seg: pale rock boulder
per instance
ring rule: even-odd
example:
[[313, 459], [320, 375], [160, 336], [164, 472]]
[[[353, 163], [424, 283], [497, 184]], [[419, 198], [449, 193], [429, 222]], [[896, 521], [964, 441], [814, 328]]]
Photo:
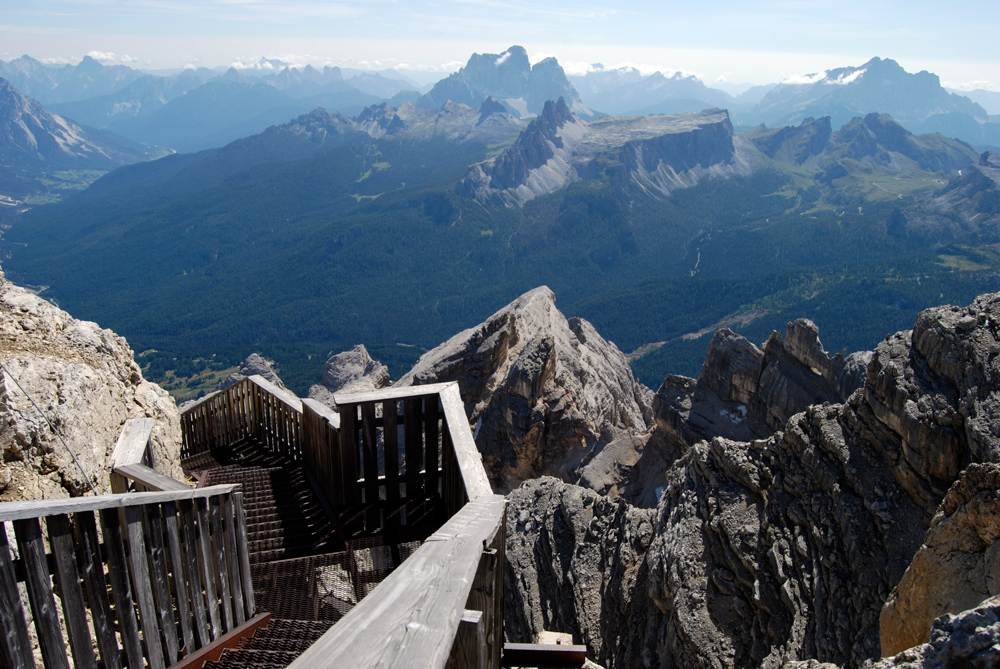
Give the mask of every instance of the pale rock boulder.
[[390, 376], [388, 368], [371, 357], [364, 345], [358, 345], [351, 349], [331, 356], [326, 363], [325, 370], [321, 383], [313, 385], [309, 391], [309, 397], [335, 409], [336, 405], [333, 398], [335, 393], [349, 393], [368, 392], [387, 387], [390, 383]]
[[886, 658], [874, 664], [871, 669], [954, 669], [958, 668], [989, 669], [1000, 665], [1000, 597], [992, 597], [978, 606], [955, 615], [947, 614], [935, 620], [930, 632], [928, 642], [906, 650], [893, 657]]
[[253, 375], [257, 375], [276, 385], [280, 388], [286, 388], [269, 362], [257, 353], [251, 353], [239, 366], [238, 370], [230, 375], [225, 379], [220, 381], [216, 388], [217, 391], [226, 389]]
[[479, 325], [462, 332], [421, 357], [413, 369], [396, 384], [402, 386], [457, 381], [471, 423], [478, 426], [477, 443], [495, 490], [507, 492], [525, 480], [548, 474], [572, 481], [575, 469], [615, 439], [643, 434], [651, 422], [652, 391], [635, 381], [624, 354], [598, 334], [591, 324], [580, 318], [567, 319], [556, 307], [553, 291], [543, 286], [524, 294]]
[[109, 493], [110, 458], [122, 427], [127, 418], [150, 417], [156, 420], [151, 439], [153, 464], [161, 473], [182, 480], [179, 457], [181, 438], [178, 409], [172, 398], [156, 385], [144, 380], [126, 340], [92, 322], [79, 321], [34, 294], [5, 280], [0, 272], [0, 359], [8, 371], [0, 381], [0, 500], [7, 501], [67, 497], [89, 493], [88, 483], [48, 424], [17, 385], [15, 379], [44, 412], [80, 462], [98, 493]]
[[969, 466], [945, 496], [920, 549], [883, 608], [880, 619], [882, 656], [893, 656], [911, 647], [928, 642], [934, 621], [944, 614], [957, 614], [976, 607], [991, 596], [1000, 595], [1000, 520], [1000, 465], [976, 463]]

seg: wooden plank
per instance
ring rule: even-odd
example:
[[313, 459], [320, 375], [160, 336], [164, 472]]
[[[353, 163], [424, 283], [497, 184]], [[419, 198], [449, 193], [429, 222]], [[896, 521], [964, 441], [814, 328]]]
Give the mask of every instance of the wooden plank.
[[309, 398], [302, 398], [303, 414], [305, 415], [307, 407], [320, 418], [326, 421], [329, 425], [335, 429], [339, 429], [340, 423], [340, 414], [326, 405], [316, 400]]
[[48, 518], [46, 523], [52, 552], [56, 564], [55, 579], [60, 591], [65, 624], [75, 667], [97, 667], [87, 619], [86, 608], [75, 556], [75, 543], [68, 516], [64, 515], [56, 515]]
[[339, 407], [348, 404], [360, 404], [370, 402], [380, 402], [405, 399], [440, 393], [444, 388], [456, 382], [442, 383], [400, 387], [396, 386], [377, 390], [358, 393], [334, 393], [334, 401]]
[[468, 498], [473, 500], [479, 497], [493, 494], [488, 477], [482, 464], [482, 459], [469, 428], [468, 418], [456, 384], [449, 384], [441, 393], [441, 400], [446, 423]]
[[151, 432], [155, 424], [154, 418], [134, 418], [126, 420], [120, 433], [112, 455], [112, 468], [118, 465], [124, 465], [143, 464]]
[[583, 667], [586, 661], [586, 646], [582, 645], [527, 644], [515, 643], [508, 643], [504, 645], [502, 662], [506, 666], [549, 668], [570, 668]]
[[439, 410], [439, 398], [437, 394], [424, 397], [424, 443], [425, 453], [424, 457], [425, 471], [425, 488], [427, 495], [431, 497], [439, 493], [439, 487], [438, 483], [440, 462], [439, 453]]
[[222, 603], [224, 630], [228, 631], [234, 628], [233, 605], [231, 590], [231, 583], [229, 575], [229, 566], [228, 551], [225, 540], [220, 497], [209, 498], [210, 524], [212, 535], [212, 541], [214, 548], [215, 572], [217, 576]]
[[339, 435], [339, 440], [342, 468], [342, 484], [344, 492], [343, 506], [359, 505], [362, 501], [357, 481], [359, 477], [358, 465], [357, 426], [357, 405], [341, 406], [341, 427]]
[[130, 668], [144, 666], [143, 654], [139, 634], [138, 624], [133, 603], [133, 595], [128, 570], [125, 546], [122, 535], [118, 510], [111, 508], [100, 511], [104, 542], [108, 552], [108, 571], [115, 602], [115, 609], [119, 624], [119, 630]]
[[424, 498], [423, 481], [420, 473], [423, 467], [423, 439], [420, 418], [422, 402], [420, 398], [403, 399], [404, 419], [404, 442], [406, 493], [407, 499], [420, 499]]
[[375, 408], [373, 404], [369, 403], [361, 405], [361, 414], [362, 418], [361, 429], [363, 452], [363, 467], [365, 496], [364, 501], [366, 505], [377, 503], [379, 499], [379, 478], [375, 415]]
[[243, 502], [243, 496], [242, 492], [235, 492], [233, 496], [236, 526], [238, 537], [238, 543], [241, 581], [244, 592], [244, 604], [247, 617], [252, 616], [256, 613], [255, 602], [249, 557], [245, 513]]
[[391, 400], [383, 403], [383, 420], [384, 424], [383, 431], [386, 498], [390, 503], [398, 501], [400, 497], [399, 462], [399, 451], [397, 409], [396, 400]]
[[223, 632], [219, 603], [216, 586], [216, 573], [214, 569], [215, 559], [211, 544], [208, 500], [196, 500], [195, 505], [197, 520], [198, 550], [198, 556], [201, 567], [201, 576], [205, 591], [208, 612], [211, 624], [211, 634], [213, 641], [221, 636]]
[[178, 510], [176, 504], [167, 504], [162, 508], [167, 537], [167, 548], [169, 553], [181, 633], [184, 646], [189, 652], [197, 647], [192, 620], [193, 616], [188, 591], [189, 575], [180, 536], [180, 522]]
[[425, 542], [399, 567], [330, 630], [288, 667], [294, 669], [321, 666], [408, 667], [443, 668], [449, 656], [479, 563], [484, 543], [495, 537], [503, 520], [504, 498], [497, 495], [468, 504]]
[[239, 484], [224, 484], [199, 489], [191, 488], [175, 491], [136, 493], [62, 499], [39, 500], [23, 502], [9, 502], [0, 504], [0, 521], [7, 521], [45, 517], [50, 515], [79, 513], [86, 511], [96, 511], [123, 508], [191, 499], [203, 499], [217, 495], [231, 493], [240, 488]]
[[492, 648], [491, 666], [497, 669], [501, 666], [502, 654], [502, 648], [504, 641], [504, 611], [506, 560], [505, 552], [506, 548], [506, 533], [507, 529], [506, 516], [506, 504], [505, 502], [504, 521], [500, 523], [497, 534], [492, 542], [485, 545], [496, 551], [497, 557], [497, 566], [494, 571], [495, 582], [494, 589], [495, 596], [493, 603], [493, 631], [491, 639]]
[[244, 604], [240, 562], [237, 545], [237, 533], [235, 525], [235, 511], [232, 496], [226, 496], [221, 499], [222, 508], [223, 532], [225, 539], [227, 571], [230, 579], [230, 589], [233, 605], [233, 611], [236, 626], [242, 625], [247, 619]]
[[185, 500], [180, 503], [181, 513], [181, 527], [185, 549], [184, 554], [193, 616], [199, 639], [199, 646], [206, 645], [212, 641], [202, 582], [202, 572], [200, 556], [200, 549], [201, 545], [197, 523], [197, 510], [193, 501]]
[[150, 577], [145, 537], [145, 530], [141, 507], [130, 507], [125, 510], [128, 540], [127, 555], [133, 578], [133, 593], [139, 606], [140, 622], [149, 665], [154, 669], [165, 669], [166, 665], [163, 648], [160, 642], [160, 630], [153, 593], [153, 585]]
[[120, 649], [115, 634], [103, 565], [95, 518], [93, 512], [82, 512], [75, 515], [76, 527], [76, 538], [81, 566], [99, 651], [104, 666], [109, 669], [120, 669], [121, 665]]
[[247, 381], [254, 384], [256, 386], [295, 411], [301, 413], [302, 409], [301, 400], [293, 393], [287, 389], [283, 389], [258, 375], [247, 376]]
[[138, 464], [136, 465], [124, 465], [115, 467], [114, 472], [140, 484], [150, 491], [184, 491], [192, 488], [188, 485], [167, 476], [145, 465]]
[[[143, 508], [148, 529], [148, 555], [156, 607], [159, 623], [163, 636], [167, 663], [172, 664], [180, 657], [180, 645], [169, 578], [168, 554], [164, 537], [164, 521], [160, 505], [150, 505]], [[183, 589], [183, 583], [178, 583], [179, 588]]]
[[11, 557], [5, 525], [0, 525], [0, 612], [0, 633], [0, 650], [4, 654], [0, 659], [0, 665], [21, 669], [34, 669], [35, 665], [29, 633]]
[[252, 637], [258, 629], [267, 627], [271, 619], [271, 613], [262, 613], [224, 635], [217, 640], [190, 654], [169, 668], [172, 669], [200, 669], [207, 663], [219, 660], [224, 650], [236, 648], [240, 640], [244, 638]]
[[465, 610], [460, 621], [459, 626], [447, 665], [448, 669], [486, 669], [487, 665], [486, 631], [487, 625], [482, 612], [473, 610]]
[[44, 541], [38, 519], [22, 519], [13, 523], [20, 555], [26, 574], [26, 585], [29, 598], [29, 602], [45, 667], [70, 667], [66, 654], [46, 558]]

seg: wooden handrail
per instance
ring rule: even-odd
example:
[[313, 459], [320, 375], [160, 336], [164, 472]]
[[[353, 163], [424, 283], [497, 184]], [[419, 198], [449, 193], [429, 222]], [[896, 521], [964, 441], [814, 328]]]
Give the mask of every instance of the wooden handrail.
[[109, 477], [112, 493], [126, 493], [132, 489], [140, 492], [185, 490], [192, 487], [160, 473], [152, 467], [152, 458], [150, 446], [150, 438], [155, 421], [151, 418], [126, 419], [112, 455], [111, 470]]
[[[246, 622], [255, 612], [240, 486], [223, 485], [206, 488], [0, 504], [0, 600], [4, 609], [0, 621], [0, 666], [34, 666], [28, 626], [33, 621], [45, 667], [69, 667], [68, 647], [75, 666], [97, 666], [97, 653], [105, 666], [146, 666], [162, 669], [180, 659], [183, 649], [194, 651]], [[8, 541], [11, 528], [17, 543], [19, 561], [13, 561]]]
[[[366, 667], [433, 668], [446, 667], [483, 560], [484, 546], [492, 545], [503, 530], [505, 502], [501, 495], [491, 495], [468, 503], [340, 621], [290, 665], [288, 669], [305, 669], [309, 667]], [[503, 593], [493, 591], [493, 600], [498, 607]]]
[[115, 494], [96, 497], [86, 497], [10, 502], [0, 504], [0, 522], [32, 518], [39, 518], [53, 515], [112, 509], [122, 509], [156, 503], [189, 500], [204, 499], [222, 494], [230, 494], [239, 490], [239, 484], [226, 484], [202, 488], [188, 488], [182, 491], [169, 491]]

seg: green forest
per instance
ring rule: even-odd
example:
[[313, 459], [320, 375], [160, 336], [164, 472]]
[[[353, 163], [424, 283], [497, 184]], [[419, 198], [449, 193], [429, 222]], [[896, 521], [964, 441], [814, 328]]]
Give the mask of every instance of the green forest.
[[795, 317], [813, 318], [828, 350], [871, 348], [888, 332], [911, 326], [918, 310], [944, 302], [967, 303], [979, 293], [1000, 289], [993, 240], [972, 229], [939, 235], [902, 234], [888, 223], [908, 201], [884, 201], [771, 164], [749, 176], [704, 180], [667, 198], [651, 196], [620, 179], [613, 162], [601, 173], [516, 207], [460, 197], [454, 187], [471, 167], [497, 150], [477, 142], [350, 135], [323, 153], [258, 138], [194, 156], [178, 156], [113, 172], [76, 197], [28, 211], [3, 237], [4, 270], [12, 281], [49, 287], [43, 294], [77, 317], [93, 320], [127, 337], [153, 381], [232, 367], [255, 350], [277, 362], [279, 374], [301, 396], [320, 379], [327, 356], [362, 343], [399, 378], [422, 353], [540, 284], [552, 288], [565, 315], [585, 317], [626, 353], [655, 342], [663, 344], [632, 363], [638, 378], [655, 389], [667, 373], [697, 374], [711, 336], [681, 337], [748, 313], [761, 313], [735, 329], [757, 343]]

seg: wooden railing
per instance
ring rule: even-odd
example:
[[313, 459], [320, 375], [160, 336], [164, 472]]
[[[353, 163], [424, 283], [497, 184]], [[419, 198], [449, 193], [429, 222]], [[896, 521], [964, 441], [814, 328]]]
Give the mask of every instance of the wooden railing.
[[289, 669], [350, 667], [437, 668], [450, 667], [499, 668], [503, 643], [502, 618], [504, 559], [504, 497], [492, 494], [469, 502], [340, 621], [290, 665]]
[[448, 521], [292, 666], [297, 667], [499, 667], [503, 643], [502, 620], [504, 557], [504, 497], [493, 494], [471, 433], [457, 383], [446, 383], [334, 396], [339, 413], [309, 399], [300, 400], [256, 376], [204, 399], [182, 414], [184, 458], [251, 437], [303, 464], [333, 508], [366, 507], [371, 515], [364, 529], [373, 530], [389, 519], [379, 516], [379, 507], [410, 499], [440, 498]]
[[[97, 497], [0, 504], [0, 597], [0, 666], [35, 667], [28, 627], [33, 623], [44, 667], [68, 667], [67, 644], [76, 667], [96, 667], [99, 659], [104, 667], [166, 667], [245, 622], [255, 611], [242, 498], [237, 485], [175, 491], [120, 494]], [[8, 541], [8, 522], [16, 539], [16, 555], [12, 555]], [[23, 583], [27, 601], [22, 601], [18, 583]], [[60, 621], [56, 593], [63, 614]]]
[[185, 490], [192, 487], [166, 476], [155, 470], [150, 447], [150, 436], [155, 422], [153, 418], [126, 419], [112, 456], [112, 467], [109, 476], [112, 493], [168, 491], [173, 490]]
[[180, 414], [183, 439], [180, 457], [185, 458], [213, 449], [225, 447], [247, 438], [255, 438], [272, 451], [286, 455], [295, 460], [302, 460], [302, 430], [303, 402], [293, 394], [258, 376], [254, 375], [226, 389], [206, 396]]

